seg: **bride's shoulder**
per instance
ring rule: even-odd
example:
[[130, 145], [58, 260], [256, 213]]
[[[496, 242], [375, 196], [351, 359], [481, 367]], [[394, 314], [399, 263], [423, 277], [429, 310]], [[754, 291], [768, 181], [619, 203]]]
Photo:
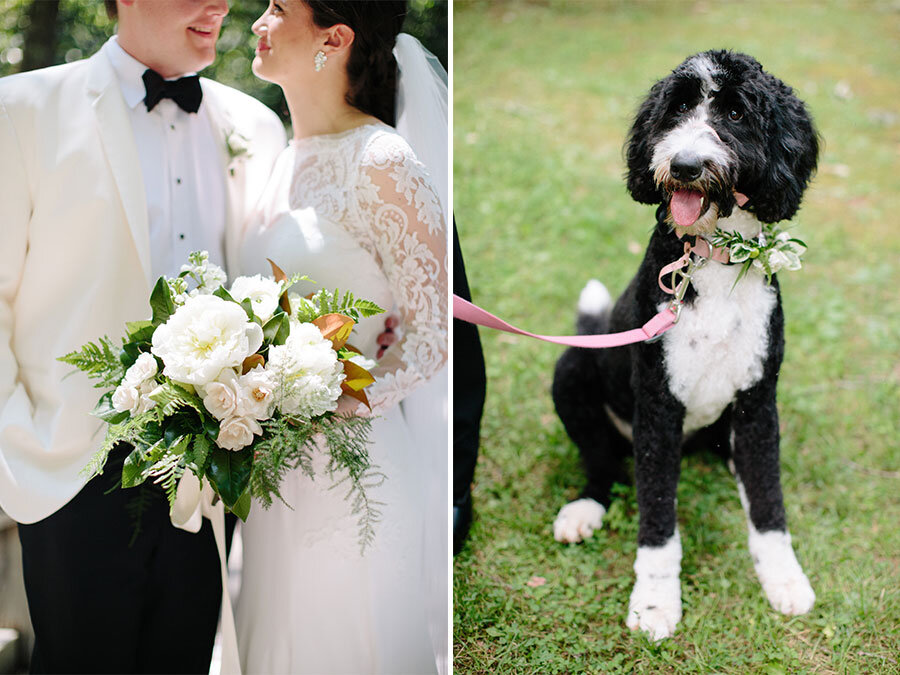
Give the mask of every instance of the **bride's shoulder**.
[[383, 124], [372, 126], [370, 132], [366, 135], [362, 155], [362, 162], [364, 166], [371, 166], [377, 168], [387, 168], [393, 166], [406, 166], [419, 163], [412, 149], [406, 140], [393, 128]]

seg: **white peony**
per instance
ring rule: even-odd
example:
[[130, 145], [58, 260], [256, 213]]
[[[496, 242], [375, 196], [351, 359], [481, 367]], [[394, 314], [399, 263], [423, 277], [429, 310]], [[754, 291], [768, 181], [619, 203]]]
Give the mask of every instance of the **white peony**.
[[236, 414], [241, 397], [237, 375], [233, 369], [227, 368], [222, 371], [215, 381], [207, 384], [203, 389], [203, 402], [206, 409], [218, 420], [223, 420]]
[[221, 448], [234, 451], [242, 449], [253, 442], [254, 438], [254, 434], [258, 435], [262, 434], [262, 428], [255, 419], [247, 417], [232, 417], [221, 423], [219, 434], [216, 440], [217, 445]]
[[292, 322], [290, 335], [284, 345], [270, 347], [267, 368], [273, 376], [276, 387], [276, 406], [285, 414], [305, 418], [316, 416], [336, 409], [344, 377], [342, 364], [338, 360], [329, 340], [324, 339], [316, 326], [309, 323]]
[[264, 420], [271, 417], [275, 401], [275, 381], [271, 373], [259, 365], [254, 368], [239, 378], [240, 400], [238, 414], [260, 420]]
[[158, 368], [157, 362], [153, 355], [149, 353], [141, 353], [133, 365], [126, 371], [123, 382], [135, 387], [137, 387], [157, 374]]
[[233, 298], [239, 302], [247, 298], [251, 300], [253, 313], [264, 323], [269, 320], [274, 314], [278, 306], [281, 292], [281, 285], [273, 280], [259, 275], [249, 277], [239, 277], [235, 279], [229, 292]]
[[256, 352], [263, 342], [262, 328], [257, 324], [248, 320], [247, 315], [240, 306], [213, 295], [200, 295], [188, 299], [165, 323], [157, 328], [152, 338], [152, 353], [160, 357], [164, 364], [163, 374], [175, 381], [200, 386], [205, 385], [216, 379], [223, 369], [239, 367], [245, 358]]

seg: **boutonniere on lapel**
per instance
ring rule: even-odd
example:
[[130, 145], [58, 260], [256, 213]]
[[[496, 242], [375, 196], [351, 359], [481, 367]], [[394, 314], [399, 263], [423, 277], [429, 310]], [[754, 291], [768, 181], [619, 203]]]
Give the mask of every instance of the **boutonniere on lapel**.
[[245, 160], [251, 156], [249, 149], [249, 139], [231, 127], [225, 131], [225, 144], [229, 159], [228, 167], [229, 175], [234, 176], [236, 165]]

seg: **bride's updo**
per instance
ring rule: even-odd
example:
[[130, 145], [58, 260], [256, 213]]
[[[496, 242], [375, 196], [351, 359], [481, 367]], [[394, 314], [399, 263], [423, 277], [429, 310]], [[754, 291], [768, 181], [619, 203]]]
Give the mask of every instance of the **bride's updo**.
[[331, 1], [305, 0], [312, 11], [313, 22], [322, 29], [338, 24], [345, 24], [353, 30], [355, 35], [347, 65], [347, 70], [350, 86], [346, 99], [350, 105], [392, 126], [395, 122], [395, 103], [397, 83], [397, 64], [392, 52], [396, 38], [402, 28], [406, 14], [406, 1]]

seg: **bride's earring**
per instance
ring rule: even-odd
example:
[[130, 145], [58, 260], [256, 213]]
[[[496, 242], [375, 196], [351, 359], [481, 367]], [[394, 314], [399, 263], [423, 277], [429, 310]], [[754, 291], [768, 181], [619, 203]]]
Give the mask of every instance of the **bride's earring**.
[[326, 54], [321, 50], [316, 52], [314, 57], [315, 71], [320, 72], [324, 67], [327, 60]]

